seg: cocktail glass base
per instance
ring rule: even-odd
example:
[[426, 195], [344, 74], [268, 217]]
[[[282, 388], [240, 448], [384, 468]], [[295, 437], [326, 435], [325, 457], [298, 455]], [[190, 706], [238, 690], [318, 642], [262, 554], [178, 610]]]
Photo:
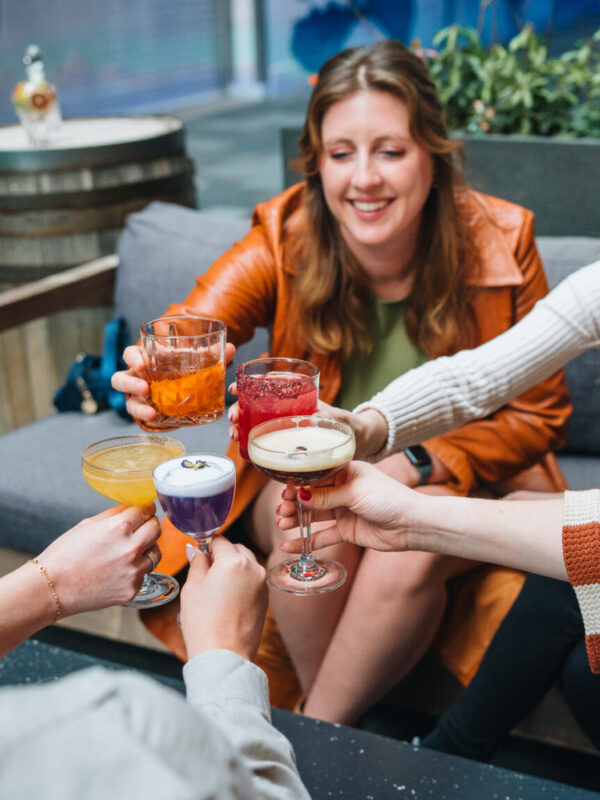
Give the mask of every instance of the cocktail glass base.
[[339, 588], [345, 581], [347, 577], [347, 572], [344, 566], [339, 562], [324, 558], [314, 558], [314, 567], [308, 572], [299, 570], [299, 558], [290, 558], [275, 565], [268, 571], [267, 583], [272, 587], [278, 590], [297, 595], [306, 596], [328, 592]]
[[132, 600], [125, 604], [128, 607], [133, 607], [137, 609], [154, 608], [170, 602], [178, 596], [180, 589], [178, 581], [171, 576], [160, 573], [149, 573], [146, 578], [140, 590]]

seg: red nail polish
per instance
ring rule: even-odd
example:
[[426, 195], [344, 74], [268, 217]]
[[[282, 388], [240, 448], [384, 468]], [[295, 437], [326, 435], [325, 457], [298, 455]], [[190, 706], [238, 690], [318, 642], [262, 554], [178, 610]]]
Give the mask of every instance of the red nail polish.
[[306, 501], [310, 501], [312, 497], [312, 493], [307, 489], [303, 487], [299, 490], [299, 496], [300, 500]]
[[285, 499], [285, 495], [287, 488], [287, 487], [285, 488], [284, 489], [281, 494], [282, 499]]
[[276, 514], [279, 514], [280, 512], [280, 511], [282, 504], [279, 504], [275, 511]]

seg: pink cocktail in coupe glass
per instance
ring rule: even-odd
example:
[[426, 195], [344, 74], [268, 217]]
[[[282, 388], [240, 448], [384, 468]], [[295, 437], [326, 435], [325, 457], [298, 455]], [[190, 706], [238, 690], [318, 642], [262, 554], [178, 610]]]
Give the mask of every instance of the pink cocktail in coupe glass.
[[237, 367], [236, 374], [239, 408], [239, 450], [242, 457], [248, 461], [248, 436], [251, 429], [262, 422], [286, 416], [310, 415], [317, 411], [319, 379], [319, 371], [316, 366], [305, 360], [277, 357], [268, 357], [245, 362]]

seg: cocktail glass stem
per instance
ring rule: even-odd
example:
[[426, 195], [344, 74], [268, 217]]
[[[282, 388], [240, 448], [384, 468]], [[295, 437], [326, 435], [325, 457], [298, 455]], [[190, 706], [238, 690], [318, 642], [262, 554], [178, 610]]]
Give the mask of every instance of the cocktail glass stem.
[[194, 536], [194, 539], [198, 547], [205, 556], [210, 556], [210, 546], [213, 536], [209, 535], [207, 536]]
[[290, 573], [293, 578], [300, 580], [315, 580], [326, 574], [326, 569], [318, 565], [312, 555], [311, 536], [311, 531], [312, 511], [297, 501], [298, 516], [303, 548], [302, 553], [296, 564], [291, 568]]
[[142, 584], [138, 592], [138, 595], [143, 595], [147, 594], [152, 591], [154, 581], [150, 578], [148, 574], [145, 574], [143, 580]]

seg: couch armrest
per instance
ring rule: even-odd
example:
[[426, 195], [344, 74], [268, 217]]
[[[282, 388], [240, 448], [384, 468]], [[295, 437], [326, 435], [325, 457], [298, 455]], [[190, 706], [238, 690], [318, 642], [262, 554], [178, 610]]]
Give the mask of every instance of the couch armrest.
[[6, 291], [0, 294], [0, 332], [12, 328], [34, 319], [46, 316], [68, 308], [75, 308], [112, 305], [116, 272], [119, 261], [118, 256], [113, 254]]

